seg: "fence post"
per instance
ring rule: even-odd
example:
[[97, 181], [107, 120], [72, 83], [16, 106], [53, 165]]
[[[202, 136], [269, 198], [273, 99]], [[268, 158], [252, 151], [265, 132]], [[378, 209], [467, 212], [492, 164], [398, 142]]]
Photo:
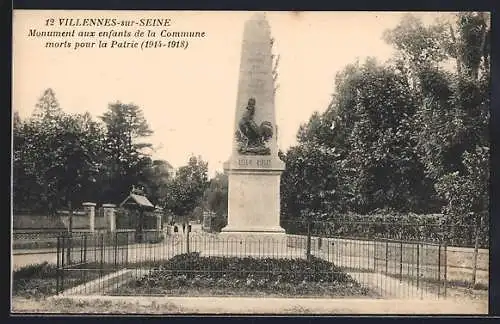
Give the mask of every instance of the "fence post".
[[84, 253], [83, 257], [83, 261], [86, 265], [87, 261], [87, 236], [88, 235], [84, 234], [83, 239], [83, 245], [84, 251], [83, 249]]
[[419, 283], [420, 271], [419, 267], [420, 263], [419, 265], [420, 253], [420, 243], [417, 243], [417, 291], [419, 288]]
[[309, 260], [311, 259], [311, 228], [310, 221], [308, 218], [307, 225], [307, 237], [306, 254], [306, 259]]
[[72, 246], [71, 242], [72, 232], [69, 232], [68, 235], [68, 239], [66, 251], [67, 255], [67, 261], [68, 265], [71, 265], [71, 254]]
[[388, 241], [389, 243], [388, 239], [386, 239], [385, 250], [385, 273], [387, 276], [388, 272]]
[[104, 234], [101, 234], [101, 252], [100, 269], [100, 275], [102, 278], [103, 272], [104, 255]]
[[326, 242], [327, 252], [327, 261], [330, 262], [331, 262], [330, 253], [330, 248], [331, 240], [329, 236], [326, 240], [327, 244]]
[[61, 293], [64, 289], [64, 267], [65, 249], [65, 238], [63, 233], [63, 237], [61, 239], [61, 278], [61, 284], [60, 289], [61, 287]]
[[447, 241], [445, 241], [444, 244], [444, 296], [446, 299], [447, 291]]
[[400, 244], [400, 282], [402, 282], [403, 263], [403, 242], [401, 239]]
[[125, 259], [125, 267], [128, 267], [129, 245], [130, 240], [131, 240], [129, 232], [125, 232], [126, 242], [125, 249], [124, 253], [123, 251]]
[[117, 261], [118, 245], [118, 233], [116, 232], [114, 232], [114, 263], [115, 269], [117, 265]]
[[189, 232], [189, 227], [187, 230], [186, 241], [187, 252], [189, 255], [190, 251]]
[[[371, 270], [370, 269], [370, 258], [371, 260], [370, 252], [370, 248], [369, 241], [362, 241], [361, 246], [361, 251], [360, 255], [362, 256], [364, 253], [365, 248], [366, 246], [367, 256], [367, 271]], [[363, 267], [362, 264], [361, 266]], [[363, 261], [362, 263], [364, 263]]]
[[439, 242], [438, 251], [438, 299], [440, 295], [441, 279], [441, 242]]
[[60, 238], [58, 235], [57, 240], [57, 253], [56, 257], [57, 261], [56, 260], [57, 267], [56, 286], [56, 294], [59, 294], [60, 290], [59, 291], [60, 281], [60, 258], [59, 253], [61, 252], [60, 249]]
[[479, 237], [480, 229], [482, 226], [482, 216], [479, 217], [479, 223], [476, 219], [475, 234], [475, 243], [474, 247], [473, 264], [472, 278], [471, 283], [472, 287], [474, 287], [476, 283], [477, 265], [478, 253], [479, 241]]

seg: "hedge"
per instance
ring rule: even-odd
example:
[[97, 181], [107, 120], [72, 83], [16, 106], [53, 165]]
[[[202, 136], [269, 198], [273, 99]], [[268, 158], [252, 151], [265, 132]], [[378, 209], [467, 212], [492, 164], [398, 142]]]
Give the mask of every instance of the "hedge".
[[[313, 219], [321, 219], [321, 221], [311, 221], [310, 226], [311, 234], [315, 236], [339, 236], [348, 238], [377, 239], [395, 239], [409, 241], [419, 241], [437, 243], [446, 243], [453, 246], [474, 247], [476, 236], [476, 229], [478, 229], [478, 244], [480, 248], [487, 248], [489, 244], [489, 229], [488, 222], [486, 218], [481, 228], [472, 222], [468, 224], [459, 225], [449, 222], [443, 214], [408, 214], [388, 213], [379, 213], [368, 215], [351, 214], [329, 215], [313, 215]], [[307, 235], [307, 221], [301, 220], [285, 219], [282, 223], [288, 234]]]

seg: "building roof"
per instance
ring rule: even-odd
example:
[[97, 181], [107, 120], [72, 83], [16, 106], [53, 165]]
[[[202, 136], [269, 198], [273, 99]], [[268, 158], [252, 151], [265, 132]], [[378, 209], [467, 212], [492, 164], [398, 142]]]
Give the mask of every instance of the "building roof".
[[136, 194], [131, 194], [118, 206], [122, 207], [127, 205], [130, 206], [138, 206], [145, 209], [153, 209], [155, 208], [153, 204], [144, 196]]

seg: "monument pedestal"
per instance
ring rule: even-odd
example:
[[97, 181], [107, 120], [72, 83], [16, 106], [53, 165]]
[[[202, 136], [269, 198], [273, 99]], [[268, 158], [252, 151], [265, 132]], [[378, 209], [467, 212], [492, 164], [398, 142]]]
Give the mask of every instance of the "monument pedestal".
[[281, 174], [284, 169], [284, 163], [276, 157], [266, 156], [238, 156], [225, 163], [224, 168], [228, 176], [228, 225], [222, 229], [222, 233], [245, 234], [267, 234], [275, 237], [280, 234], [284, 234], [285, 230], [280, 225], [280, 178]]
[[[228, 175], [228, 224], [221, 231], [218, 237], [229, 244], [231, 254], [258, 256], [264, 257], [277, 256], [285, 252], [287, 245], [287, 237], [284, 230], [280, 225], [280, 177], [284, 167], [284, 163], [276, 157], [266, 156], [237, 156], [224, 164], [225, 171]], [[238, 244], [231, 245], [232, 241]]]

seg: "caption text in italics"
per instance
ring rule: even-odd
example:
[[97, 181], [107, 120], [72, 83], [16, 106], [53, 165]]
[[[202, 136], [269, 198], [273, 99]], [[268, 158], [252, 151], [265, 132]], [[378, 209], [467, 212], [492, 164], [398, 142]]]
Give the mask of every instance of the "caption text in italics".
[[39, 27], [29, 28], [28, 37], [42, 41], [42, 46], [46, 48], [62, 48], [78, 50], [98, 48], [123, 49], [138, 49], [142, 50], [151, 49], [188, 49], [192, 43], [207, 37], [206, 31], [197, 30], [175, 30], [172, 18], [143, 18], [130, 20], [114, 18], [46, 18]]

